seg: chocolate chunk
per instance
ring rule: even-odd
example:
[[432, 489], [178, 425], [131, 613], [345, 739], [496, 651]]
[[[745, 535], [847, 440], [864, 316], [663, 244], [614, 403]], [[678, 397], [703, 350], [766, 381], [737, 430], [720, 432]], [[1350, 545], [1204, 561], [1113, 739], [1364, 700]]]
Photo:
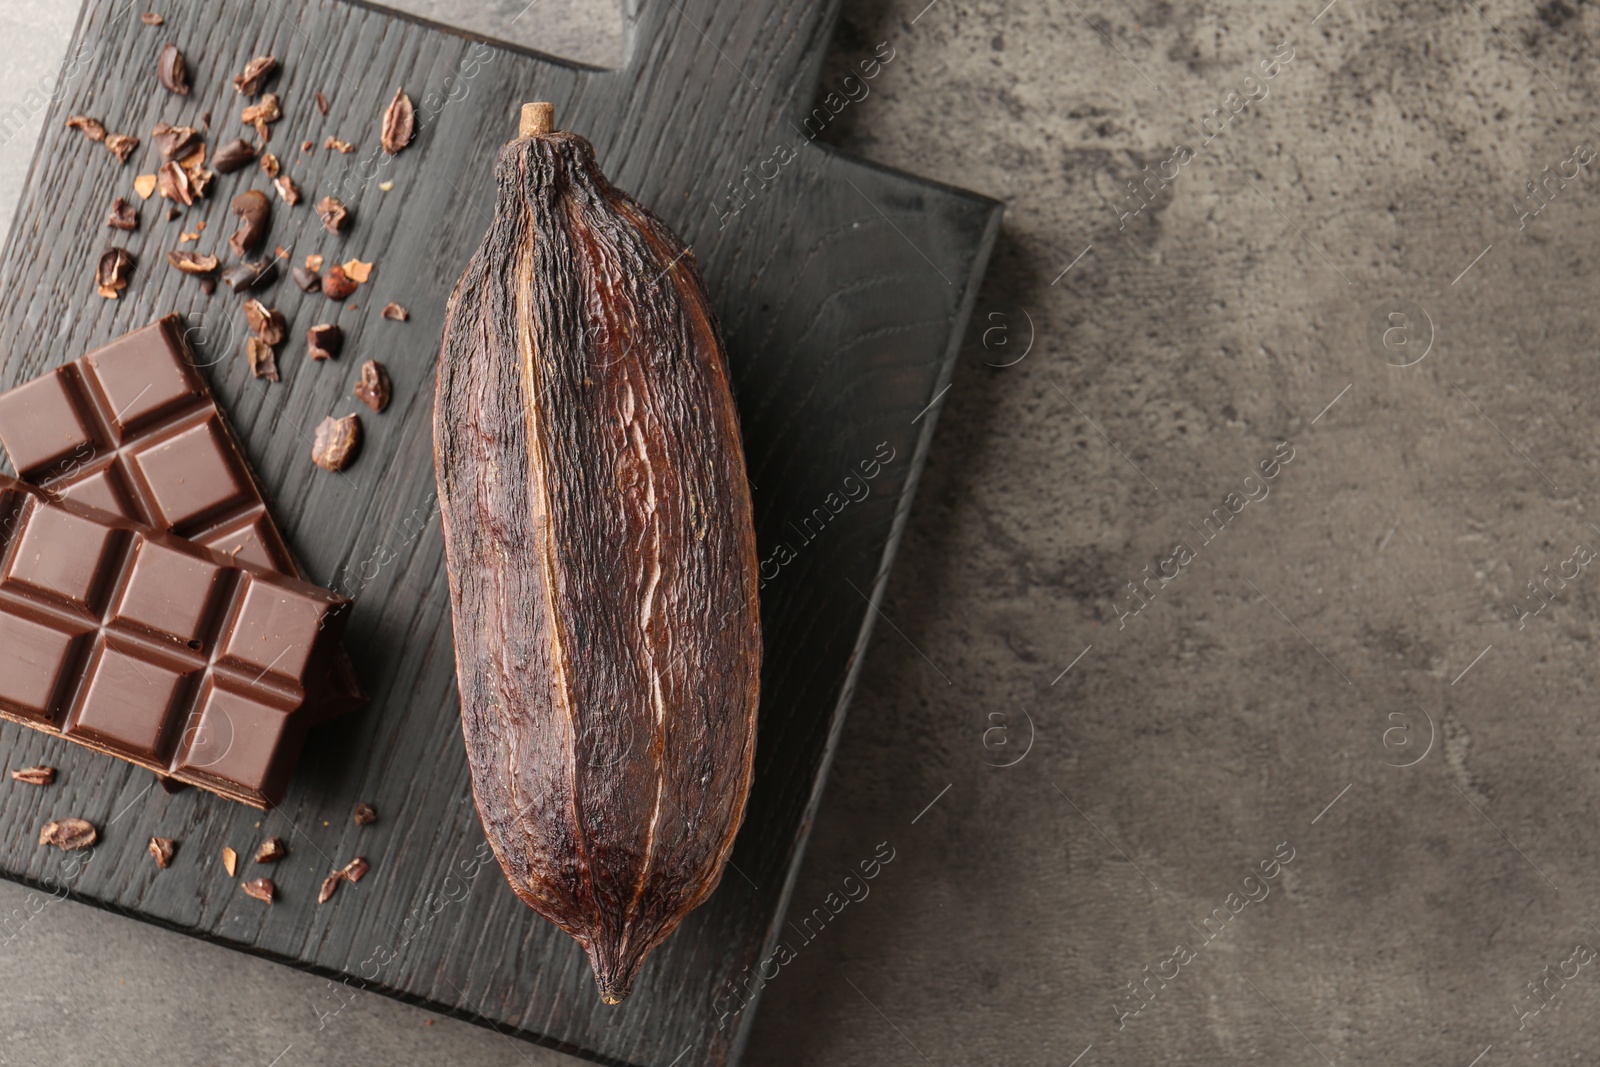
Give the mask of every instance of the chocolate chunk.
[[94, 826], [86, 820], [76, 817], [49, 821], [41, 830], [39, 837], [39, 845], [53, 845], [65, 851], [73, 851], [89, 847], [95, 843], [98, 835]]
[[316, 205], [316, 211], [324, 227], [328, 232], [336, 235], [340, 234], [348, 219], [348, 210], [345, 204], [338, 199], [331, 196], [324, 196]]
[[186, 63], [184, 57], [174, 44], [169, 42], [162, 47], [158, 56], [157, 74], [160, 84], [169, 91], [179, 95], [189, 96], [190, 88]]
[[95, 279], [98, 291], [101, 296], [110, 299], [117, 299], [122, 291], [126, 289], [135, 264], [134, 258], [127, 250], [120, 248], [111, 248], [103, 252], [98, 262]]
[[382, 413], [390, 403], [392, 392], [392, 387], [386, 368], [377, 360], [369, 360], [362, 364], [360, 379], [353, 389], [354, 395], [376, 413]]
[[71, 115], [65, 121], [65, 127], [79, 130], [90, 140], [96, 142], [102, 142], [106, 135], [106, 131], [102, 123], [93, 118], [80, 115]]
[[301, 266], [297, 266], [291, 269], [291, 277], [295, 284], [303, 291], [309, 293], [315, 292], [320, 289], [321, 281], [320, 277], [316, 272]]
[[415, 133], [415, 120], [413, 104], [402, 88], [399, 88], [383, 116], [381, 140], [383, 151], [390, 155], [396, 154], [410, 143]]
[[42, 786], [47, 786], [54, 783], [57, 773], [57, 768], [50, 766], [39, 765], [11, 771], [11, 778], [17, 781]]
[[341, 301], [347, 298], [357, 290], [357, 283], [348, 276], [341, 265], [335, 264], [327, 270], [322, 279], [322, 290], [325, 296], [337, 301]]
[[384, 307], [381, 312], [381, 317], [395, 321], [407, 321], [409, 318], [409, 313], [407, 309], [396, 303], [391, 302]]
[[268, 904], [273, 903], [275, 888], [273, 880], [265, 878], [260, 878], [241, 883], [241, 889], [249, 896]]
[[340, 472], [351, 463], [359, 452], [362, 436], [359, 415], [351, 415], [341, 418], [326, 417], [316, 428], [311, 456], [314, 463], [320, 467], [331, 472]]
[[313, 360], [320, 361], [336, 358], [342, 346], [343, 338], [339, 325], [323, 323], [314, 326], [307, 331], [308, 356]]
[[252, 189], [244, 192], [234, 198], [230, 206], [230, 213], [240, 220], [240, 227], [230, 238], [230, 246], [240, 258], [259, 248], [265, 238], [270, 220], [271, 207], [269, 198], [261, 191]]
[[259, 847], [254, 857], [254, 862], [261, 864], [276, 862], [288, 854], [287, 846], [280, 837], [271, 837]]
[[252, 374], [255, 378], [275, 382], [281, 381], [275, 361], [275, 357], [272, 347], [253, 335], [246, 342], [247, 357]]
[[158, 867], [166, 870], [170, 865], [174, 855], [176, 842], [172, 839], [152, 836], [148, 844], [148, 850]]
[[217, 149], [212, 159], [212, 165], [219, 173], [230, 174], [244, 167], [256, 158], [256, 149], [252, 144], [242, 139], [235, 139], [224, 144]]
[[250, 332], [268, 346], [274, 347], [282, 343], [285, 335], [286, 325], [284, 317], [280, 311], [274, 308], [268, 308], [257, 299], [249, 299], [242, 305]]
[[106, 222], [107, 227], [128, 231], [137, 230], [139, 218], [137, 209], [122, 197], [117, 197], [112, 204]]
[[248, 96], [256, 96], [266, 81], [278, 68], [278, 62], [274, 56], [259, 56], [249, 62], [242, 73], [232, 80], [237, 93]]
[[367, 803], [359, 803], [354, 810], [353, 821], [358, 826], [364, 826], [373, 824], [379, 819], [374, 807]]

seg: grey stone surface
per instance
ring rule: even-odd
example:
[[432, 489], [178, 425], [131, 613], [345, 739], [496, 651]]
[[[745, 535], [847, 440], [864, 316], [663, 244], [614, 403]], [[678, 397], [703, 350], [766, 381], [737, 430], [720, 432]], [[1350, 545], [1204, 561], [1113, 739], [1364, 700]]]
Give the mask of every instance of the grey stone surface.
[[[1574, 146], [1598, 143], [1593, 6], [1562, 3], [1084, 3], [849, 2], [822, 89], [839, 91], [823, 138], [884, 163], [1005, 197], [1009, 213], [895, 574], [794, 897], [794, 953], [763, 990], [749, 1064], [1227, 1064], [1588, 1062], [1600, 1043], [1600, 973], [1576, 946], [1600, 946], [1600, 743], [1591, 709], [1600, 579], [1585, 570], [1597, 523], [1593, 282], [1600, 190]], [[367, 996], [317, 1030], [319, 980], [68, 903], [31, 922], [0, 970], [0, 1054], [10, 1062], [267, 1062], [298, 1063], [568, 1062], [475, 1028]], [[64, 45], [55, 7], [7, 0], [0, 18]], [[847, 70], [882, 41], [895, 53], [864, 97]], [[44, 70], [6, 52], [2, 103]], [[845, 878], [886, 841], [895, 855], [869, 883]], [[1548, 183], [1542, 208], [1524, 197], [1533, 179]], [[6, 144], [0, 171], [26, 166]], [[26, 895], [0, 885], [0, 910]]]

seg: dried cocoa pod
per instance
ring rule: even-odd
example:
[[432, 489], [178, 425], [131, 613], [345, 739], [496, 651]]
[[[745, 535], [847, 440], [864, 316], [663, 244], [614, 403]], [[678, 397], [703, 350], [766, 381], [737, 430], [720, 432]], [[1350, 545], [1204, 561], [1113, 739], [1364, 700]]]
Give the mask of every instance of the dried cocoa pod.
[[439, 365], [434, 425], [436, 466], [452, 604], [463, 725], [478, 812], [508, 882], [524, 902], [579, 941], [588, 954], [605, 1003], [626, 997], [646, 957], [717, 886], [743, 816], [755, 746], [760, 657], [756, 545], [739, 428], [717, 325], [691, 254], [660, 220], [606, 181], [585, 138], [552, 129], [550, 105], [525, 105], [521, 135], [498, 154], [496, 219], [450, 299]]

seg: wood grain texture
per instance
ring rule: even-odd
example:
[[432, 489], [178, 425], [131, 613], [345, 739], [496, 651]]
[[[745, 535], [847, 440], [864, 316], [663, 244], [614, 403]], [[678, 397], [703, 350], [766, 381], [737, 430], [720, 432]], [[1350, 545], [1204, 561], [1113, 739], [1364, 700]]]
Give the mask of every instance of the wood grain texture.
[[[212, 797], [156, 790], [148, 773], [10, 725], [0, 728], [7, 766], [47, 762], [63, 768], [57, 786], [0, 788], [0, 874], [37, 885], [65, 883], [78, 898], [486, 1023], [608, 1064], [735, 1063], [754, 1009], [724, 1016], [717, 1005], [770, 954], [873, 616], [937, 412], [924, 410], [943, 390], [1000, 215], [995, 202], [850, 160], [809, 141], [802, 129], [836, 4], [630, 2], [628, 64], [616, 72], [576, 67], [340, 0], [284, 6], [226, 0], [163, 6], [164, 28], [134, 24], [122, 4], [90, 3], [69, 54], [80, 57], [51, 113], [0, 268], [0, 385], [12, 386], [172, 309], [190, 316], [192, 338], [293, 546], [314, 579], [358, 598], [347, 643], [375, 703], [364, 713], [315, 731], [286, 804], [266, 816]], [[471, 800], [458, 714], [431, 452], [433, 369], [448, 291], [489, 225], [496, 149], [513, 134], [520, 103], [552, 99], [562, 126], [590, 137], [611, 180], [657, 212], [695, 251], [724, 330], [750, 470], [763, 575], [764, 669], [754, 788], [729, 871], [715, 894], [651, 957], [630, 1000], [615, 1008], [599, 1003], [580, 947], [515, 899], [489, 854]], [[308, 197], [297, 209], [276, 204], [268, 246], [378, 264], [349, 311], [282, 281], [266, 297], [292, 324], [277, 386], [251, 379], [243, 355], [242, 296], [206, 296], [162, 259], [199, 217], [211, 223], [193, 249], [226, 252], [226, 201], [245, 188], [271, 189], [257, 168], [219, 178], [211, 199], [170, 224], [152, 199], [132, 235], [104, 229], [105, 209], [156, 161], [147, 143], [125, 167], [61, 122], [79, 112], [146, 139], [157, 121], [193, 124], [210, 109], [213, 145], [243, 130], [230, 79], [252, 56], [272, 52], [284, 62], [272, 147]], [[324, 415], [350, 413], [359, 360], [375, 357], [388, 363], [396, 395], [386, 414], [367, 417], [363, 457], [339, 476], [310, 465], [310, 430]], [[245, 896], [220, 868], [224, 844], [246, 853], [271, 833], [286, 837], [293, 853], [274, 870], [280, 898], [269, 908]], [[66, 814], [92, 819], [102, 836], [86, 865], [36, 847], [39, 825]], [[401, 84], [418, 104], [418, 138], [392, 159], [377, 147], [382, 110]], [[119, 302], [94, 295], [93, 262], [110, 243], [131, 249], [140, 269]], [[195, 92], [179, 99], [154, 86], [154, 55], [169, 38], [187, 53]], [[798, 152], [772, 179], [752, 181], [743, 210], [724, 219], [728, 188], [782, 144]], [[314, 323], [333, 319], [347, 335], [340, 361], [311, 364], [296, 340]], [[314, 899], [322, 876], [360, 853], [373, 872], [320, 909]], [[354, 223], [342, 238], [323, 232], [308, 204], [328, 191], [350, 204]], [[159, 872], [144, 850], [152, 834], [181, 841], [172, 869]], [[332, 134], [358, 146], [351, 156], [298, 147]], [[349, 818], [355, 802], [372, 802], [381, 821], [360, 829]], [[378, 318], [391, 299], [411, 309], [406, 324]], [[312, 105], [319, 90], [333, 103], [325, 118]]]

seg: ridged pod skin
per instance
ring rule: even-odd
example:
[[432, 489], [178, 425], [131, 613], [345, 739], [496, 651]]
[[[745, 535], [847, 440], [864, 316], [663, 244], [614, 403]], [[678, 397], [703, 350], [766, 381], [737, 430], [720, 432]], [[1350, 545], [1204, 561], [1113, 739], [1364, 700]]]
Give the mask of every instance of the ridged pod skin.
[[756, 544], [738, 424], [718, 329], [692, 256], [663, 223], [606, 181], [585, 138], [546, 131], [510, 142], [498, 154], [496, 219], [450, 299], [438, 371], [434, 435], [464, 732], [478, 812], [508, 882], [524, 902], [579, 941], [591, 960], [602, 999], [615, 1004], [627, 995], [647, 955], [717, 886], [743, 815], [755, 746], [760, 657]]

